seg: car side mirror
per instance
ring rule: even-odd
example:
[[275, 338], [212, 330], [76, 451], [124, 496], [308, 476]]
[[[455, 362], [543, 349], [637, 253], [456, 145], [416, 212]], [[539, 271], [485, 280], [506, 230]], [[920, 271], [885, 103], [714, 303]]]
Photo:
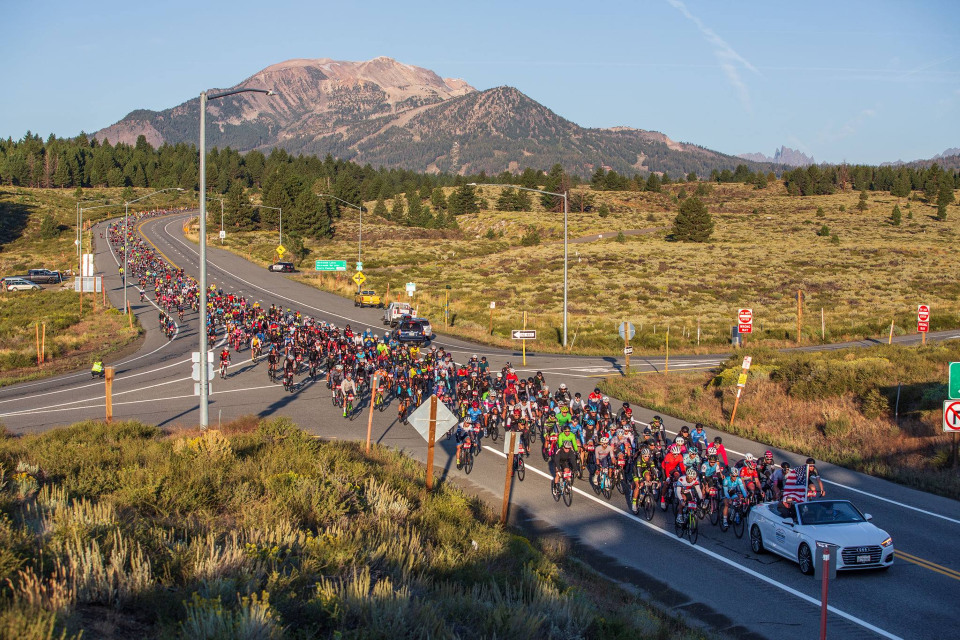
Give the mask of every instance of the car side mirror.
[[868, 513], [866, 513], [865, 512], [864, 517], [866, 521], [871, 521], [872, 519], [872, 515]]

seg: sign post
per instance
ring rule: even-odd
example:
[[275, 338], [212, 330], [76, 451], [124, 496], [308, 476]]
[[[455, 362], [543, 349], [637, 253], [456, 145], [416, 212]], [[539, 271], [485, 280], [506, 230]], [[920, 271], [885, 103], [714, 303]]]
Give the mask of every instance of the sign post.
[[426, 476], [426, 486], [429, 492], [433, 490], [433, 476], [434, 454], [436, 430], [437, 408], [437, 396], [433, 393], [430, 398], [430, 405], [429, 428], [427, 443], [428, 444]]
[[635, 335], [635, 327], [629, 321], [624, 321], [619, 324], [618, 331], [619, 335], [624, 341], [624, 348], [623, 352], [625, 356], [625, 367], [626, 373], [629, 373], [630, 367], [630, 356], [633, 350], [629, 343], [629, 342]]
[[922, 344], [925, 345], [926, 341], [926, 335], [929, 330], [930, 312], [930, 306], [923, 304], [918, 306], [917, 318], [918, 320], [918, 332], [921, 333], [922, 339]]
[[510, 435], [508, 445], [506, 471], [501, 518], [501, 523], [506, 524], [508, 515], [510, 491], [513, 473], [514, 458], [516, 451], [516, 441], [517, 431], [510, 431]]
[[366, 448], [366, 453], [370, 452], [372, 428], [372, 422], [374, 410], [374, 400], [377, 390], [378, 380], [379, 376], [375, 374], [372, 379], [371, 390], [371, 398], [367, 429]]
[[748, 375], [747, 373], [752, 363], [752, 356], [745, 356], [743, 360], [741, 373], [738, 378], [736, 398], [734, 406], [732, 411], [729, 425], [732, 426], [734, 421], [735, 415], [738, 407], [739, 401], [746, 383]]
[[408, 419], [410, 425], [412, 425], [428, 444], [426, 485], [428, 490], [432, 490], [433, 486], [434, 447], [438, 428], [443, 431], [451, 429], [458, 423], [457, 417], [443, 403], [438, 403], [436, 395], [431, 395], [430, 399], [424, 402], [412, 412]]
[[839, 547], [825, 543], [818, 542], [815, 557], [815, 572], [822, 581], [821, 596], [820, 640], [826, 640], [826, 633], [828, 606], [828, 599], [829, 581], [836, 578], [836, 560], [831, 557], [831, 552], [835, 553], [839, 553]]
[[[522, 364], [526, 367], [526, 360], [525, 343], [526, 341], [525, 338], [522, 342]], [[523, 329], [525, 330], [527, 326], [527, 313], [525, 310], [523, 313]]]
[[[523, 361], [523, 365], [526, 366], [526, 357], [525, 344], [527, 340], [535, 340], [537, 336], [536, 330], [529, 330], [525, 329], [519, 330], [511, 330], [511, 339], [517, 340], [521, 340], [522, 344]], [[524, 327], [526, 324], [526, 312], [524, 312]]]
[[[960, 400], [946, 400], [943, 405], [943, 433], [952, 433], [952, 468], [958, 467], [958, 442], [960, 442]], [[951, 373], [952, 375], [953, 365], [958, 363], [951, 363]], [[951, 387], [952, 389], [953, 378], [951, 374]]]
[[803, 291], [798, 289], [796, 296], [797, 300], [797, 345], [799, 346], [801, 342], [802, 319], [804, 296]]
[[491, 300], [490, 305], [490, 321], [489, 334], [493, 336], [493, 316], [496, 302]]
[[114, 378], [114, 367], [104, 367], [105, 391], [106, 421], [107, 424], [112, 423], [113, 416], [112, 403], [112, 386]]

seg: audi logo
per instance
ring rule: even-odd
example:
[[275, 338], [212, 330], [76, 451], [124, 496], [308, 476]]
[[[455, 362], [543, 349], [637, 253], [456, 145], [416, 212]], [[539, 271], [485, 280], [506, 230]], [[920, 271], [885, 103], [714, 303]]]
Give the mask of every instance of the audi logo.
[[857, 554], [858, 553], [865, 553], [869, 551], [869, 548], [865, 547], [860, 547], [856, 549]]

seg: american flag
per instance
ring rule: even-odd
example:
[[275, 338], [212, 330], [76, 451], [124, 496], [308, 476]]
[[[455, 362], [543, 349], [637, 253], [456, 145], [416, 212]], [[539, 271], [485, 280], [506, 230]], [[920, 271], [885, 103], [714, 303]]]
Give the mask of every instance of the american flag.
[[787, 496], [792, 496], [795, 502], [803, 502], [806, 498], [808, 469], [807, 465], [802, 466], [790, 469], [784, 479], [784, 485], [783, 496], [784, 500]]

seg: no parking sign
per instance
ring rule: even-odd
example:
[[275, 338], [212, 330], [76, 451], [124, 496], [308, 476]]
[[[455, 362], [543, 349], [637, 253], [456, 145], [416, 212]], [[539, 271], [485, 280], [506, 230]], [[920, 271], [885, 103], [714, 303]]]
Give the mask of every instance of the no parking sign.
[[949, 433], [960, 433], [960, 400], [946, 400], [943, 405], [943, 431]]

